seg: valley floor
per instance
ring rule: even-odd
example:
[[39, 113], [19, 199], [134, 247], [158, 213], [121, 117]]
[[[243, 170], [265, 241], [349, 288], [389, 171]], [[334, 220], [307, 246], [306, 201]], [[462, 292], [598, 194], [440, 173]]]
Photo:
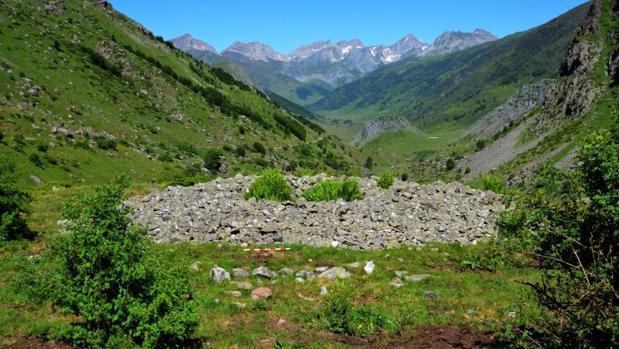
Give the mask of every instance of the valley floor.
[[[527, 268], [503, 267], [491, 272], [471, 269], [480, 253], [489, 247], [483, 243], [476, 246], [436, 245], [365, 252], [328, 248], [312, 248], [298, 245], [290, 246], [290, 251], [259, 254], [244, 251], [242, 247], [220, 244], [159, 244], [154, 249], [157, 259], [169, 267], [180, 268], [188, 273], [201, 319], [197, 335], [204, 338], [205, 347], [222, 348], [286, 348], [423, 347], [430, 341], [442, 347], [475, 348], [491, 341], [493, 333], [510, 326], [516, 327], [522, 319], [540, 317], [536, 304], [525, 283], [539, 279], [539, 271]], [[44, 333], [53, 323], [71, 321], [47, 304], [31, 304], [26, 297], [29, 291], [24, 279], [40, 255], [44, 254], [50, 237], [56, 233], [60, 207], [65, 198], [80, 189], [66, 189], [36, 194], [31, 226], [42, 232], [39, 241], [11, 243], [0, 249], [0, 346], [49, 348], [32, 337]], [[321, 315], [333, 294], [346, 293], [352, 307], [368, 306], [372, 311], [393, 322], [391, 326], [366, 337], [356, 337], [330, 332]], [[243, 268], [250, 272], [255, 268], [265, 266], [274, 271], [289, 268], [296, 272], [303, 270], [315, 271], [319, 267], [343, 267], [351, 273], [350, 279], [330, 281], [318, 278], [301, 282], [293, 276], [280, 276], [272, 280], [252, 276], [216, 284], [208, 272], [217, 265], [231, 272], [233, 268]], [[428, 274], [422, 281], [407, 280], [403, 275], [401, 288], [392, 285], [396, 271], [406, 271], [407, 275]], [[250, 295], [256, 287], [269, 287], [274, 295], [268, 300], [253, 300]], [[375, 270], [369, 275], [362, 269], [367, 261], [375, 261]], [[248, 281], [252, 286], [238, 287], [237, 281]], [[321, 295], [321, 286], [326, 289], [328, 295]]]

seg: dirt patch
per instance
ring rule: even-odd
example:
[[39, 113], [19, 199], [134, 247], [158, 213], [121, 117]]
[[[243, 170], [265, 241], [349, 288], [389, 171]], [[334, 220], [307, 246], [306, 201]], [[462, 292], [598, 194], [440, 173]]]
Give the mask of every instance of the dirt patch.
[[2, 347], [8, 349], [72, 349], [73, 347], [65, 343], [47, 342], [39, 338], [33, 337], [26, 338], [22, 338], [18, 339], [15, 343]]
[[419, 329], [413, 338], [387, 338], [365, 339], [357, 337], [342, 335], [336, 335], [335, 339], [340, 342], [350, 345], [354, 347], [367, 348], [384, 349], [388, 348], [393, 349], [473, 349], [488, 348], [494, 344], [494, 340], [492, 336], [478, 332], [469, 326], [431, 325], [422, 327]]

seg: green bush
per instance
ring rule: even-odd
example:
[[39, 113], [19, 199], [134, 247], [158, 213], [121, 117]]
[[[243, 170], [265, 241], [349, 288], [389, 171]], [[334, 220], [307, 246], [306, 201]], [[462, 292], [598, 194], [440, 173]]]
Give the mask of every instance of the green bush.
[[35, 166], [39, 167], [43, 167], [44, 163], [42, 158], [37, 154], [35, 153], [31, 153], [28, 158]]
[[456, 164], [453, 158], [449, 158], [446, 162], [446, 163], [445, 167], [446, 171], [450, 171], [454, 169], [456, 166]]
[[266, 150], [265, 146], [262, 143], [258, 142], [254, 142], [253, 144], [253, 148], [254, 152], [259, 153], [265, 155], [267, 151]]
[[541, 306], [549, 310], [555, 320], [537, 331], [547, 347], [613, 348], [619, 346], [619, 260], [618, 255], [619, 245], [619, 144], [607, 132], [593, 134], [583, 142], [578, 159], [581, 164], [574, 172], [554, 170], [545, 172], [538, 183], [538, 189], [535, 193], [522, 197], [517, 203], [517, 208], [501, 222], [501, 233], [511, 235], [526, 242], [522, 245], [530, 247], [524, 252], [537, 256], [542, 262], [544, 269], [542, 280], [532, 285]]
[[63, 218], [67, 220], [67, 232], [56, 240], [52, 249], [55, 267], [52, 300], [66, 312], [77, 316], [71, 325], [61, 327], [56, 336], [82, 347], [107, 347], [126, 337], [138, 346], [148, 348], [184, 347], [188, 344], [197, 325], [198, 320], [186, 281], [180, 272], [170, 271], [159, 265], [155, 258], [149, 258], [150, 245], [143, 228], [132, 224], [129, 217], [130, 209], [122, 205], [122, 198], [126, 183], [121, 181], [117, 184], [100, 186], [94, 192], [77, 197], [67, 203], [63, 210]]
[[101, 136], [102, 137], [96, 137], [95, 140], [97, 147], [103, 150], [116, 150], [117, 146], [117, 144], [116, 140]]
[[28, 228], [25, 221], [25, 217], [28, 212], [28, 207], [31, 199], [29, 195], [17, 189], [15, 181], [15, 167], [13, 163], [0, 156], [0, 242], [10, 240], [32, 237], [32, 233]]
[[340, 198], [346, 201], [351, 201], [361, 199], [363, 198], [363, 194], [360, 189], [357, 182], [354, 180], [351, 179], [343, 181], [331, 180], [326, 180], [316, 184], [311, 188], [307, 190], [303, 193], [303, 197], [308, 201], [328, 201], [340, 199]]
[[317, 314], [318, 319], [326, 329], [332, 332], [364, 337], [372, 336], [387, 332], [393, 332], [397, 330], [399, 326], [397, 322], [392, 316], [370, 305], [363, 305], [357, 306], [352, 304], [349, 300], [350, 296], [348, 292], [336, 290], [327, 296], [326, 304]]
[[292, 190], [290, 185], [282, 173], [276, 169], [267, 169], [257, 178], [253, 182], [249, 191], [244, 196], [246, 200], [250, 198], [263, 199], [282, 202], [292, 200]]
[[472, 187], [477, 189], [491, 191], [502, 194], [507, 194], [509, 190], [503, 178], [497, 175], [487, 174], [482, 176], [471, 183]]
[[394, 175], [390, 172], [386, 171], [382, 173], [377, 182], [377, 184], [380, 188], [385, 189], [386, 189], [390, 188], [393, 184], [395, 179]]
[[221, 159], [222, 155], [223, 155], [221, 151], [217, 149], [209, 149], [204, 152], [203, 160], [204, 162], [204, 166], [208, 169], [213, 172], [218, 172], [220, 167], [222, 163]]

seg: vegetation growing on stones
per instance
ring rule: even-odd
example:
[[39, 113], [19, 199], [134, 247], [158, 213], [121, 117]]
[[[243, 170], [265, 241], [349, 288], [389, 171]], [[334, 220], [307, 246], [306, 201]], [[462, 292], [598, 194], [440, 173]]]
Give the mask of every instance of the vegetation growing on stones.
[[292, 190], [288, 181], [280, 171], [276, 169], [269, 169], [262, 172], [262, 174], [253, 182], [249, 191], [244, 195], [245, 199], [253, 198], [277, 201], [287, 201], [292, 200]]
[[385, 189], [386, 189], [390, 188], [393, 184], [395, 179], [395, 175], [388, 171], [384, 171], [378, 179], [377, 184], [380, 188]]
[[341, 180], [343, 181], [335, 180], [326, 180], [318, 183], [303, 193], [304, 198], [309, 201], [328, 201], [340, 199], [347, 201], [351, 201], [358, 200], [363, 198], [363, 194], [357, 182], [353, 179]]

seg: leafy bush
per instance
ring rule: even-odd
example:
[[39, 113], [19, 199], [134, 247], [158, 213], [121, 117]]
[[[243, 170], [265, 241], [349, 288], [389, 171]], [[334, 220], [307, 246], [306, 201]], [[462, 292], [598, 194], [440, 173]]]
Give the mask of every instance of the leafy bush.
[[492, 191], [496, 193], [504, 194], [508, 194], [508, 188], [503, 178], [499, 176], [490, 174], [486, 174], [481, 176], [480, 178], [471, 183], [471, 186], [478, 189]]
[[378, 186], [383, 189], [387, 189], [393, 185], [395, 179], [394, 175], [390, 172], [386, 171], [381, 174], [381, 175], [378, 180], [377, 183]]
[[455, 162], [453, 158], [449, 158], [446, 162], [445, 168], [447, 172], [453, 170], [456, 166]]
[[539, 303], [551, 312], [556, 320], [540, 330], [547, 347], [584, 347], [607, 348], [619, 346], [619, 247], [619, 144], [607, 132], [593, 134], [585, 140], [579, 152], [580, 167], [573, 172], [553, 171], [546, 172], [539, 183], [540, 189], [535, 193], [522, 198], [516, 209], [501, 226], [505, 232], [530, 242], [529, 253], [538, 256], [545, 268], [542, 281], [531, 285], [537, 294]]
[[304, 198], [309, 201], [328, 201], [340, 199], [344, 199], [346, 201], [351, 201], [361, 199], [363, 198], [363, 194], [360, 189], [357, 182], [354, 180], [351, 179], [343, 181], [331, 180], [326, 180], [316, 184], [311, 188], [302, 193]]
[[368, 169], [372, 169], [374, 166], [374, 161], [372, 157], [370, 156], [368, 156], [365, 162], [364, 167]]
[[103, 150], [116, 150], [117, 146], [117, 144], [116, 140], [100, 136], [102, 137], [96, 137], [95, 140], [97, 147]]
[[340, 290], [336, 290], [327, 296], [326, 304], [318, 313], [318, 318], [324, 327], [330, 331], [336, 333], [341, 333], [364, 337], [376, 335], [385, 332], [393, 332], [397, 330], [399, 326], [393, 317], [378, 309], [369, 305], [354, 306], [349, 300], [350, 296], [347, 292]]
[[254, 142], [253, 145], [253, 150], [258, 153], [263, 154], [263, 155], [266, 154], [266, 150], [265, 146], [262, 143], [258, 142]]
[[287, 201], [292, 199], [292, 190], [290, 185], [282, 173], [276, 169], [266, 169], [259, 177], [255, 179], [251, 186], [250, 191], [245, 194], [245, 199], [253, 198], [270, 200], [275, 201]]
[[127, 181], [121, 181], [117, 184], [98, 187], [94, 193], [85, 194], [69, 201], [63, 210], [63, 218], [67, 220], [67, 233], [58, 238], [53, 247], [53, 254], [55, 261], [53, 301], [65, 311], [79, 317], [69, 326], [63, 327], [56, 335], [79, 346], [96, 347], [107, 347], [125, 337], [141, 347], [150, 348], [178, 347], [186, 345], [197, 325], [197, 317], [187, 284], [180, 273], [166, 270], [148, 255], [150, 246], [143, 228], [132, 224], [129, 217], [130, 209], [122, 205], [122, 197]]
[[14, 164], [3, 157], [0, 157], [0, 241], [12, 240], [22, 238], [29, 238], [33, 236], [28, 228], [25, 221], [25, 217], [28, 212], [28, 206], [31, 199], [29, 195], [17, 189], [14, 176], [15, 170]]
[[31, 153], [28, 158], [35, 166], [39, 167], [43, 167], [44, 163], [42, 158], [37, 154], [35, 153]]
[[221, 159], [222, 153], [220, 150], [216, 149], [208, 149], [204, 154], [203, 158], [204, 162], [204, 166], [211, 171], [216, 172], [218, 172], [221, 165], [222, 164]]

